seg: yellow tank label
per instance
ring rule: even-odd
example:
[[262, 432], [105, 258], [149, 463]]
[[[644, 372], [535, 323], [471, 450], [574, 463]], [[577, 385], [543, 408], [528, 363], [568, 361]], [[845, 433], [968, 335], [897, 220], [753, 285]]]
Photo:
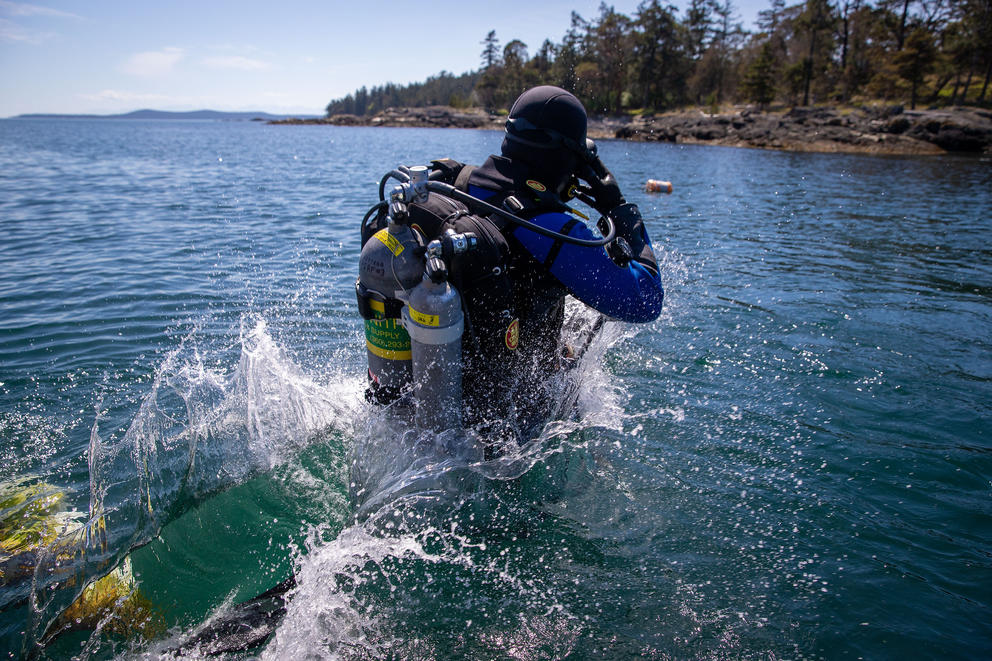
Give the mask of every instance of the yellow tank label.
[[392, 253], [394, 257], [399, 255], [404, 249], [403, 245], [393, 236], [389, 233], [387, 229], [382, 229], [373, 236], [381, 241]]
[[438, 327], [440, 324], [439, 316], [422, 313], [407, 305], [411, 319], [423, 326], [427, 326]]
[[365, 330], [367, 349], [376, 356], [389, 360], [411, 360], [411, 343], [410, 338], [405, 328], [398, 324], [396, 319], [365, 320]]

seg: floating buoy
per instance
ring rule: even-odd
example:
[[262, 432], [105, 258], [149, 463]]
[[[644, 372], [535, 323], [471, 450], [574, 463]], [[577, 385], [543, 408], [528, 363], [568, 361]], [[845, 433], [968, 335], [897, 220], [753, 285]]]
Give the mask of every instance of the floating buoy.
[[652, 179], [647, 180], [645, 188], [647, 192], [664, 193], [671, 194], [673, 189], [671, 182]]

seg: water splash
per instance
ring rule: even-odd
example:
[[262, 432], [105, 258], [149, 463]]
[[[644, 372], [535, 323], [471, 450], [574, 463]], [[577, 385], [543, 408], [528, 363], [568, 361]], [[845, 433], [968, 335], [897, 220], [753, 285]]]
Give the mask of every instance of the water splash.
[[[163, 526], [209, 496], [286, 462], [310, 443], [334, 429], [350, 434], [362, 408], [358, 379], [337, 376], [327, 385], [304, 373], [273, 339], [264, 319], [244, 319], [236, 348], [239, 356], [235, 367], [227, 372], [216, 360], [222, 350], [201, 351], [195, 331], [165, 357], [127, 430], [120, 439], [105, 438], [100, 429], [101, 414], [92, 426], [88, 456], [91, 494], [87, 524], [53, 546], [57, 551], [41, 557], [35, 572], [32, 593], [32, 635], [37, 641], [58, 615], [87, 585], [120, 564], [130, 552], [153, 539]], [[52, 583], [60, 583], [69, 589], [51, 591]]]
[[[566, 656], [582, 630], [566, 601], [521, 559], [506, 555], [502, 540], [487, 546], [486, 537], [505, 537], [530, 526], [531, 508], [570, 478], [558, 468], [545, 473], [534, 468], [572, 461], [589, 453], [590, 441], [607, 432], [621, 434], [625, 423], [623, 387], [602, 370], [609, 349], [636, 334], [637, 329], [605, 320], [569, 299], [566, 340], [584, 349], [575, 367], [548, 382], [555, 403], [548, 423], [487, 461], [480, 449], [492, 441], [471, 430], [432, 435], [418, 433], [401, 410], [373, 415], [360, 398], [362, 379], [332, 374], [325, 384], [304, 372], [274, 340], [264, 319], [244, 319], [238, 342], [236, 367], [224, 369], [225, 348], [203, 348], [195, 330], [163, 360], [126, 431], [118, 440], [101, 432], [101, 414], [91, 429], [89, 459], [91, 488], [90, 521], [70, 543], [77, 551], [70, 565], [81, 587], [121, 563], [131, 551], [153, 539], [162, 527], [208, 497], [297, 457], [302, 448], [325, 439], [328, 428], [351, 440], [350, 477], [354, 523], [336, 535], [317, 524], [296, 559], [296, 588], [290, 597], [286, 621], [265, 653], [276, 657], [302, 650], [332, 656], [356, 653], [431, 657], [453, 634], [448, 630], [459, 617], [476, 621], [478, 636], [461, 636], [459, 644], [472, 648], [479, 639], [505, 650], [543, 650], [553, 657]], [[459, 612], [438, 620], [442, 633], [417, 641], [393, 620], [412, 617], [426, 607], [418, 598], [392, 612], [383, 590], [407, 589], [410, 574], [424, 574]], [[36, 580], [33, 593], [34, 630], [39, 637], [79, 589], [45, 594], [46, 583]], [[537, 499], [522, 509], [513, 492], [522, 476], [539, 474], [529, 493]], [[482, 631], [477, 601], [502, 613]], [[472, 580], [467, 602], [451, 596], [454, 585]], [[98, 631], [87, 644], [88, 655], [101, 647]], [[553, 644], [535, 638], [548, 630], [556, 632]], [[215, 617], [233, 605], [230, 597], [215, 613]]]
[[[609, 322], [599, 325], [576, 367], [549, 385], [556, 393], [554, 416], [530, 438], [504, 447], [500, 455], [483, 460], [478, 448], [490, 441], [469, 430], [432, 435], [412, 429], [402, 411], [369, 416], [356, 432], [351, 463], [351, 487], [356, 522], [333, 537], [315, 527], [296, 560], [296, 588], [289, 594], [286, 617], [262, 658], [289, 658], [304, 655], [315, 658], [432, 658], [450, 653], [452, 643], [468, 658], [564, 658], [573, 650], [584, 627], [543, 574], [548, 562], [564, 563], [569, 551], [550, 539], [536, 546], [517, 547], [506, 542], [533, 535], [538, 501], [552, 495], [560, 471], [536, 471], [563, 456], [566, 463], [587, 450], [590, 435], [622, 427], [622, 388], [601, 369], [607, 349], [634, 333], [629, 327]], [[574, 339], [598, 319], [595, 314], [571, 300], [568, 309]], [[526, 493], [538, 500], [520, 501], [520, 477], [541, 473]], [[545, 547], [538, 564], [526, 556]], [[431, 604], [446, 604], [445, 612], [432, 613]], [[548, 536], [562, 534], [553, 521]]]
[[[603, 369], [611, 348], [636, 336], [641, 329], [605, 320], [569, 298], [565, 340], [584, 349], [576, 366], [548, 382], [554, 404], [546, 424], [485, 462], [480, 448], [492, 442], [473, 431], [420, 435], [400, 410], [374, 414], [361, 400], [362, 378], [332, 373], [321, 381], [303, 371], [273, 338], [264, 319], [246, 318], [234, 347], [205, 347], [195, 330], [163, 360], [126, 431], [118, 440], [101, 432], [102, 415], [92, 426], [89, 455], [91, 487], [90, 520], [77, 544], [81, 550], [73, 564], [81, 585], [120, 563], [129, 552], [154, 538], [160, 529], [209, 496], [286, 463], [332, 428], [349, 444], [353, 524], [341, 530], [316, 524], [295, 559], [297, 586], [289, 596], [287, 617], [264, 654], [277, 657], [302, 651], [327, 657], [396, 654], [410, 658], [432, 658], [453, 640], [477, 657], [492, 648], [518, 658], [563, 658], [575, 647], [584, 628], [554, 576], [541, 573], [548, 558], [567, 565], [570, 554], [557, 540], [516, 548], [517, 535], [533, 535], [534, 519], [544, 517], [542, 502], [554, 502], [592, 471], [603, 471], [610, 461], [597, 445], [623, 435], [628, 422], [625, 386]], [[453, 611], [431, 621], [439, 630], [417, 639], [407, 627], [430, 608], [428, 601], [439, 597]], [[66, 599], [36, 600], [35, 630], [42, 631]], [[573, 544], [579, 542], [553, 517], [541, 534]], [[686, 270], [680, 258], [669, 256], [667, 270]], [[398, 591], [418, 592], [394, 604], [391, 597]], [[231, 350], [238, 352], [235, 368], [224, 367]], [[231, 597], [213, 613], [217, 617], [232, 606]], [[291, 469], [286, 480], [310, 473]]]

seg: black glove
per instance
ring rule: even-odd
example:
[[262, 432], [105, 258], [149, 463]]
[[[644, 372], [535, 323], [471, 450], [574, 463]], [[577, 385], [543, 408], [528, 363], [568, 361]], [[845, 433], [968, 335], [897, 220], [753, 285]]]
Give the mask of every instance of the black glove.
[[[625, 267], [631, 260], [636, 261], [656, 274], [658, 273], [657, 261], [649, 242], [642, 218], [637, 205], [630, 203], [624, 203], [611, 209], [608, 215], [616, 230], [616, 239], [607, 246], [607, 252], [618, 266]], [[597, 223], [601, 231], [605, 233], [608, 229], [604, 217]]]
[[602, 214], [606, 215], [613, 209], [625, 203], [625, 200], [620, 190], [618, 183], [612, 174], [597, 156], [591, 161], [583, 165], [577, 175], [586, 182], [595, 201], [594, 208]]

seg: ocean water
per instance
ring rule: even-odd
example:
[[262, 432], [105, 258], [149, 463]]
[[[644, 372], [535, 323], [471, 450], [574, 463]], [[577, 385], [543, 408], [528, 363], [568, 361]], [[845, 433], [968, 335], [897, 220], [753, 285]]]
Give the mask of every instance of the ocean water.
[[[668, 292], [663, 316], [646, 326], [606, 323], [533, 441], [493, 462], [476, 463], [439, 451], [450, 439], [427, 439], [363, 403], [365, 347], [353, 295], [359, 247], [358, 225], [386, 170], [445, 156], [476, 163], [499, 147], [499, 133], [481, 131], [270, 126], [246, 122], [0, 120], [0, 484], [44, 484], [66, 495], [60, 541], [5, 570], [0, 593], [0, 651], [4, 657], [158, 658], [241, 602], [295, 574], [284, 616], [267, 644], [240, 655], [265, 658], [420, 659], [775, 659], [990, 658], [992, 648], [992, 162], [987, 158], [909, 158], [803, 154], [603, 141], [599, 150], [646, 219]], [[126, 564], [156, 626], [137, 633], [121, 612], [90, 624], [59, 619], [84, 585]], [[641, 192], [647, 178], [672, 179], [671, 197]]]

